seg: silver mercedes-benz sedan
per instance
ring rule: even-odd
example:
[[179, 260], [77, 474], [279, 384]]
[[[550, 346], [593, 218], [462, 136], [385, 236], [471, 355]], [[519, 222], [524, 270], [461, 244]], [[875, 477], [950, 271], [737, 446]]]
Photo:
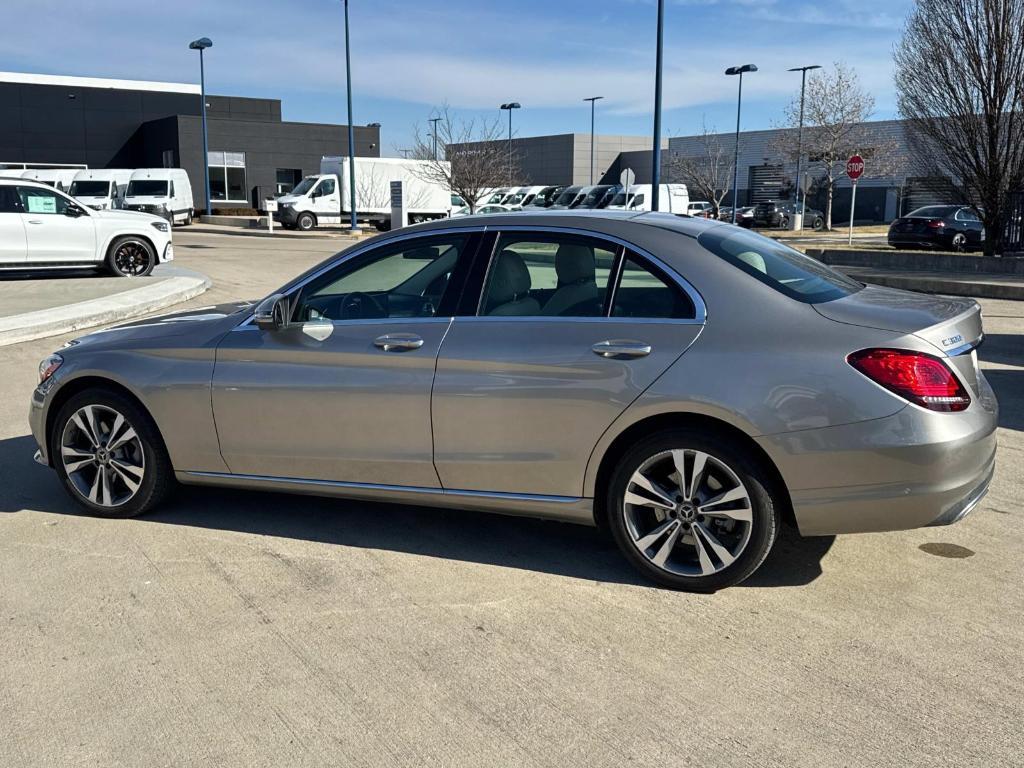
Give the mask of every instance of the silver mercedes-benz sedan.
[[42, 362], [29, 413], [41, 463], [52, 466], [72, 497], [93, 514], [124, 518], [154, 509], [178, 482], [456, 507], [605, 526], [629, 561], [652, 580], [674, 588], [708, 591], [741, 582], [763, 563], [783, 521], [807, 535], [894, 530], [957, 522], [986, 492], [995, 465], [997, 405], [974, 352], [983, 337], [980, 308], [973, 300], [929, 296], [863, 285], [780, 243], [725, 223], [660, 214], [552, 212], [469, 217], [410, 227], [352, 246], [258, 303], [215, 307], [137, 322], [84, 336]]

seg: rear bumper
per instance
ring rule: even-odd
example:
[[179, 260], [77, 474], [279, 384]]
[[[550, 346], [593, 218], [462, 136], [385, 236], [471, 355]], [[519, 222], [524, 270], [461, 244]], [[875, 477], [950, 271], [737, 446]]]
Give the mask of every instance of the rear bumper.
[[946, 237], [939, 235], [925, 235], [921, 233], [908, 232], [904, 233], [896, 233], [890, 232], [887, 237], [888, 244], [892, 246], [900, 245], [911, 246], [915, 246], [921, 248], [940, 248], [949, 247], [951, 243], [951, 237]]
[[912, 405], [889, 417], [860, 423], [758, 438], [759, 442], [775, 461], [788, 487], [798, 528], [803, 536], [898, 530], [955, 523], [969, 513], [987, 491], [995, 466], [997, 411], [994, 398], [981, 400], [962, 413], [932, 413]]

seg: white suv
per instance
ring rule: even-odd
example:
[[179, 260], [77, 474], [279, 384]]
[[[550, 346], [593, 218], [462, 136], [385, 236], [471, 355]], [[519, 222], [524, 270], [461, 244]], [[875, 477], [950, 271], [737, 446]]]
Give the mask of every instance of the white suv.
[[0, 271], [21, 269], [102, 267], [119, 276], [142, 276], [150, 273], [156, 264], [173, 260], [170, 226], [165, 219], [149, 214], [120, 210], [96, 210], [45, 184], [25, 179], [0, 177]]

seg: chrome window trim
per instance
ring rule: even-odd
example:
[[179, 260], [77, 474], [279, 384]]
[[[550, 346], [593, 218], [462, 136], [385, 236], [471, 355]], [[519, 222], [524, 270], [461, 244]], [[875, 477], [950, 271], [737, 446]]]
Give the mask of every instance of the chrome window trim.
[[[620, 237], [606, 233], [572, 227], [516, 225], [496, 225], [493, 230], [497, 235], [490, 257], [477, 305], [477, 314], [472, 318], [481, 319], [491, 317], [479, 314], [494, 261], [494, 251], [501, 236], [506, 232], [534, 232], [552, 234], [568, 234], [608, 241], [628, 249], [638, 256], [651, 262], [660, 268], [687, 294], [694, 306], [696, 317], [684, 319], [660, 318], [615, 318], [606, 316], [585, 318], [571, 317], [558, 318], [540, 315], [534, 316], [505, 316], [492, 318], [499, 320], [559, 320], [568, 321], [593, 320], [626, 320], [634, 322], [652, 321], [666, 323], [695, 324], [705, 324], [707, 317], [707, 308], [702, 296], [692, 284], [666, 263], [646, 250]], [[458, 320], [464, 320], [468, 317], [458, 316]]]
[[[301, 282], [291, 286], [287, 292], [289, 296], [325, 273], [341, 265], [351, 259], [362, 255], [371, 250], [406, 240], [424, 237], [434, 237], [441, 236], [447, 233], [483, 233], [488, 229], [485, 224], [476, 226], [454, 227], [426, 232], [420, 231], [396, 235], [382, 240], [373, 240], [365, 244], [356, 246], [307, 277]], [[242, 330], [244, 326], [249, 326], [254, 318], [254, 313], [244, 320], [232, 330]], [[253, 305], [258, 306], [262, 298]], [[341, 321], [347, 323], [352, 321]]]
[[184, 474], [190, 476], [285, 484], [291, 484], [359, 490], [368, 490], [397, 493], [413, 493], [431, 495], [467, 497], [562, 504], [573, 504], [582, 501], [583, 497], [570, 497], [504, 492], [494, 492], [395, 485], [269, 476], [200, 471], [185, 471]]

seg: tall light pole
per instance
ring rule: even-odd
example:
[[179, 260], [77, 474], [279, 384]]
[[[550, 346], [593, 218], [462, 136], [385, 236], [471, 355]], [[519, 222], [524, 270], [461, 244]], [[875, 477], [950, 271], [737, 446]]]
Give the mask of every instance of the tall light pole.
[[512, 170], [513, 166], [512, 135], [512, 110], [522, 108], [518, 102], [510, 102], [500, 105], [500, 109], [508, 111], [508, 121], [509, 125], [508, 140], [508, 183], [511, 188], [513, 175]]
[[348, 129], [349, 180], [350, 192], [349, 200], [351, 212], [350, 223], [350, 229], [354, 232], [358, 232], [354, 157], [354, 137], [352, 95], [349, 27], [349, 0], [343, 0], [344, 4], [345, 39], [346, 79], [347, 97]]
[[206, 216], [212, 215], [208, 153], [207, 111], [206, 106], [204, 60], [202, 51], [213, 46], [212, 40], [205, 37], [192, 41], [189, 45], [190, 49], [199, 51], [201, 76], [201, 115], [203, 139], [203, 157], [205, 188], [206, 210]]
[[590, 157], [590, 185], [594, 184], [595, 131], [595, 101], [605, 98], [602, 96], [596, 96], [582, 99], [586, 102], [590, 102], [591, 106], [591, 126]]
[[790, 68], [788, 72], [801, 72], [801, 86], [800, 109], [798, 129], [798, 140], [796, 174], [797, 190], [796, 192], [797, 206], [800, 216], [800, 230], [803, 226], [803, 218], [805, 211], [805, 198], [802, 206], [800, 198], [803, 185], [801, 181], [802, 139], [806, 77], [807, 71], [821, 68], [821, 65], [809, 65], [809, 66]]
[[437, 123], [443, 118], [439, 117], [429, 118], [429, 121], [432, 125], [433, 151], [433, 160], [437, 161]]
[[736, 134], [734, 161], [733, 200], [731, 223], [735, 224], [736, 222], [738, 199], [738, 161], [740, 130], [740, 120], [742, 96], [742, 84], [743, 74], [747, 72], [755, 72], [759, 69], [753, 64], [747, 64], [736, 67], [731, 67], [725, 70], [725, 74], [730, 76], [735, 75], [739, 75]]
[[660, 170], [661, 162], [661, 127], [662, 93], [663, 49], [664, 0], [658, 0], [656, 44], [656, 61], [653, 138], [652, 167], [652, 184], [651, 211], [659, 211]]

